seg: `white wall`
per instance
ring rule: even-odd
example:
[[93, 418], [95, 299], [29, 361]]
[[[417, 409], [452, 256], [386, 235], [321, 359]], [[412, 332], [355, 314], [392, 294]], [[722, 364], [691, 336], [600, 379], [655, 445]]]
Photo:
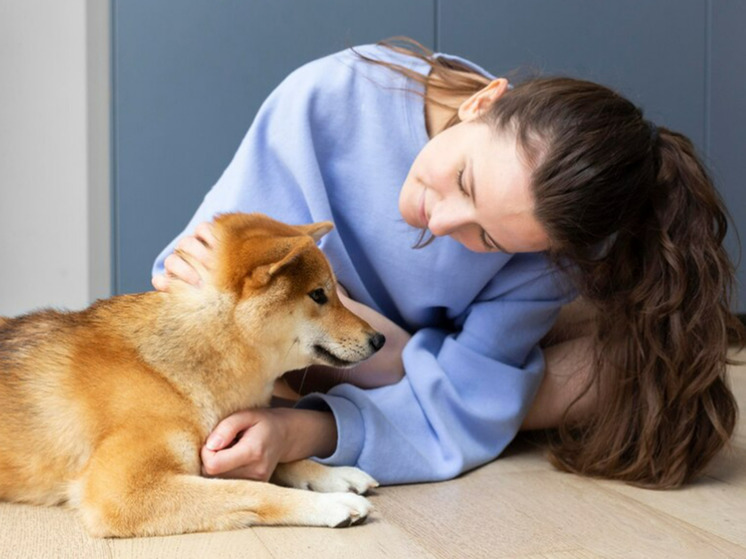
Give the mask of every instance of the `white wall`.
[[82, 308], [98, 297], [108, 296], [110, 289], [109, 103], [110, 93], [109, 64], [109, 1], [103, 0], [0, 0], [0, 315], [10, 316], [43, 306]]

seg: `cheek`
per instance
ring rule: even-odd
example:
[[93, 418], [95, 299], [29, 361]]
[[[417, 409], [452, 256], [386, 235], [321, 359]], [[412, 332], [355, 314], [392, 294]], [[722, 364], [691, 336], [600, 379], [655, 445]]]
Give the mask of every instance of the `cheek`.
[[428, 184], [429, 169], [427, 153], [423, 149], [412, 164], [400, 191], [399, 198], [399, 210], [405, 217], [414, 215], [419, 212], [419, 204], [422, 191]]
[[424, 189], [430, 191], [427, 199], [431, 201], [447, 194], [455, 181], [453, 167], [449, 154], [450, 150], [441, 149], [440, 135], [423, 147], [413, 162], [400, 192], [399, 203], [399, 210], [408, 222], [419, 220], [419, 212], [421, 197]]
[[402, 186], [399, 196], [399, 211], [405, 219], [405, 220], [409, 222], [413, 213], [422, 187], [414, 177], [414, 173], [410, 173]]
[[411, 167], [410, 176], [419, 180], [430, 186], [430, 183], [436, 180], [441, 173], [447, 155], [450, 150], [442, 148], [442, 138], [438, 136], [427, 143], [422, 149], [417, 156]]
[[406, 179], [406, 184], [410, 187], [420, 186], [423, 179], [423, 174], [427, 172], [428, 167], [427, 162], [427, 155], [423, 150], [418, 155], [412, 164]]

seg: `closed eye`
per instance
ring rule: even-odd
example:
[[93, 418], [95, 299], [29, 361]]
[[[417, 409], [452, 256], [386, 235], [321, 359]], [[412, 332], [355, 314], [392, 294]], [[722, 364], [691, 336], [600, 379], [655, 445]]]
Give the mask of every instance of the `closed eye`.
[[482, 243], [487, 250], [492, 251], [499, 250], [498, 248], [491, 243], [488, 236], [486, 231], [483, 229], [481, 229], [481, 235], [480, 235]]
[[468, 196], [468, 192], [466, 190], [464, 185], [463, 180], [464, 169], [463, 168], [458, 171], [457, 179], [458, 187], [460, 191], [463, 195]]

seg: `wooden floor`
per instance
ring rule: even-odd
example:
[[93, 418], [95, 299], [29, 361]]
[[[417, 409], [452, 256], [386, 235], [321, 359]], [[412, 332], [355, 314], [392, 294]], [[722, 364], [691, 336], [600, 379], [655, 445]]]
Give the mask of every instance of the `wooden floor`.
[[[88, 538], [72, 513], [61, 509], [0, 504], [0, 558], [182, 558], [322, 558], [326, 559], [403, 558], [588, 558], [592, 557], [697, 558], [723, 557], [746, 558], [746, 420], [742, 416], [731, 453], [721, 455], [698, 483], [678, 491], [646, 491], [611, 482], [595, 481], [553, 471], [539, 449], [525, 439], [517, 440], [500, 459], [461, 478], [443, 483], [380, 488], [371, 498], [377, 510], [365, 525], [344, 529], [296, 528], [255, 528], [230, 532], [125, 540], [101, 540]], [[732, 383], [742, 409], [746, 409], [746, 365], [732, 368]]]

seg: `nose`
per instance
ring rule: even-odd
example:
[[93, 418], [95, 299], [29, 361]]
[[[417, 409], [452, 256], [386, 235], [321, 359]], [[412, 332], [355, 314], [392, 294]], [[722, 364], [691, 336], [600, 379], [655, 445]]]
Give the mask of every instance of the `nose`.
[[439, 201], [432, 209], [428, 223], [428, 228], [433, 235], [438, 236], [445, 236], [450, 234], [467, 224], [469, 220], [469, 215], [465, 206], [461, 202], [449, 197]]
[[381, 349], [385, 343], [385, 336], [378, 332], [369, 337], [369, 344], [372, 348], [374, 352]]

